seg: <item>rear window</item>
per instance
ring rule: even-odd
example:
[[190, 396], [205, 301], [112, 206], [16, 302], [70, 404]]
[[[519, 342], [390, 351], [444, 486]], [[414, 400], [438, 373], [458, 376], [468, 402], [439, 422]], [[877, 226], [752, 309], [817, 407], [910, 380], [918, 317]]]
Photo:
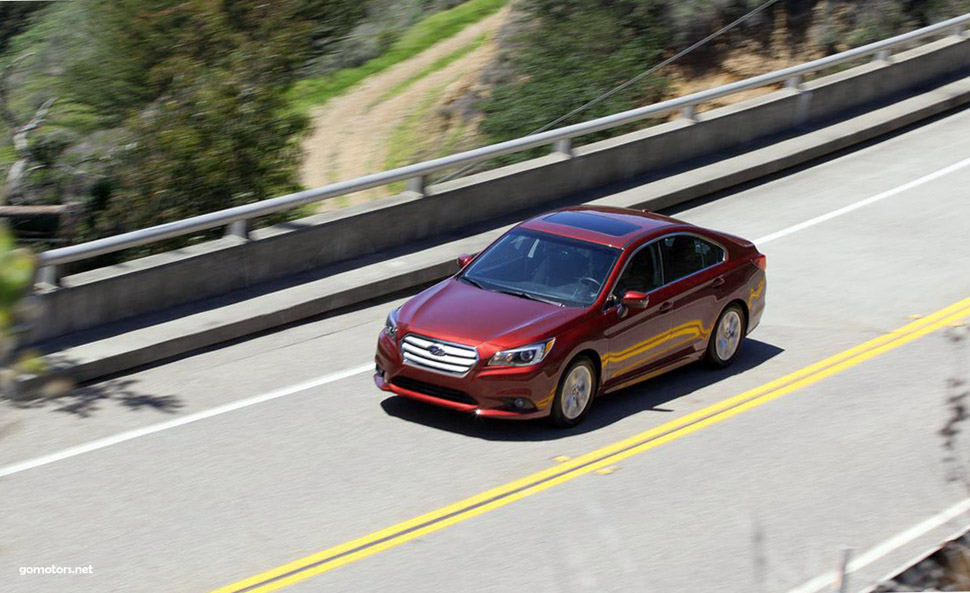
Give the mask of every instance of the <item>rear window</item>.
[[722, 248], [696, 236], [680, 234], [663, 238], [661, 244], [664, 259], [665, 281], [671, 282], [721, 262], [725, 257], [725, 253]]

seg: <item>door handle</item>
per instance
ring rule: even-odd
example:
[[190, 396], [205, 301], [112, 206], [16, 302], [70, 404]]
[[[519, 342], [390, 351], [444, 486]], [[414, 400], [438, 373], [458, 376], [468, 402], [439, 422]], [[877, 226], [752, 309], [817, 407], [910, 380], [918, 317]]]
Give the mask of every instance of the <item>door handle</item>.
[[659, 307], [658, 312], [661, 313], [668, 311], [672, 308], [672, 303], [669, 301], [664, 303]]
[[717, 278], [712, 282], [712, 286], [713, 288], [717, 288], [722, 286], [725, 284], [725, 280], [723, 276]]

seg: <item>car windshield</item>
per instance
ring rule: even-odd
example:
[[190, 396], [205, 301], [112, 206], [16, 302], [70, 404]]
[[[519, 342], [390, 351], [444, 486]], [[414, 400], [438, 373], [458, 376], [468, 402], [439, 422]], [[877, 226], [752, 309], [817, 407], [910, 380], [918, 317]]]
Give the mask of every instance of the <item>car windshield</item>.
[[587, 307], [595, 301], [620, 254], [620, 250], [564, 237], [519, 229], [507, 234], [478, 257], [459, 275], [459, 279], [484, 289], [564, 306]]

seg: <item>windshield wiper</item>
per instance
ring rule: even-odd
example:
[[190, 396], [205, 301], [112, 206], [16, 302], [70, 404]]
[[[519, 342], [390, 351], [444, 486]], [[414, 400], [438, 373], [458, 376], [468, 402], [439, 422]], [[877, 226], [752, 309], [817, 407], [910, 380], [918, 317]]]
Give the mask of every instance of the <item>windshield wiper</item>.
[[536, 301], [554, 305], [561, 307], [566, 306], [559, 302], [534, 295], [529, 293], [505, 289], [496, 289], [497, 292]]
[[484, 290], [484, 287], [478, 282], [466, 276], [459, 276], [458, 279], [478, 288]]

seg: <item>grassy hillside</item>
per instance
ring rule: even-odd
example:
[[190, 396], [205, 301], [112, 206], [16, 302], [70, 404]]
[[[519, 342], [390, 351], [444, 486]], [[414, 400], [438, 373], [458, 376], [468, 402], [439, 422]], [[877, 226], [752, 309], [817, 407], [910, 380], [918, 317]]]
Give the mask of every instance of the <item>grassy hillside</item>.
[[296, 83], [289, 93], [292, 103], [298, 108], [305, 109], [312, 106], [322, 104], [372, 75], [378, 73], [420, 53], [440, 41], [452, 36], [467, 26], [497, 11], [506, 4], [507, 0], [469, 0], [453, 8], [434, 14], [411, 27], [381, 55], [357, 67], [343, 69], [320, 76], [303, 79]]
[[[466, 70], [461, 87], [421, 99], [420, 95], [456, 62], [495, 51], [495, 33], [465, 39], [368, 98], [368, 108], [408, 102], [411, 109], [390, 122], [385, 156], [372, 167], [392, 166], [477, 142], [494, 142], [527, 134], [605, 92], [761, 3], [755, 0], [281, 0], [270, 3], [214, 3], [203, 0], [85, 0], [15, 8], [0, 5], [0, 72], [19, 59], [5, 78], [6, 104], [14, 122], [0, 122], [0, 180], [16, 159], [25, 159], [29, 173], [15, 191], [0, 190], [0, 200], [16, 204], [83, 202], [86, 214], [75, 240], [85, 240], [270, 197], [296, 188], [309, 107], [327, 103], [367, 79], [414, 57], [511, 3], [518, 17], [498, 35], [501, 56], [478, 77], [488, 84], [472, 83]], [[742, 76], [763, 67], [835, 52], [970, 10], [970, 0], [782, 0], [766, 13], [665, 71], [644, 79], [564, 124], [651, 103], [714, 75]], [[17, 154], [11, 143], [11, 128], [27, 123], [43, 102], [57, 98], [46, 119], [32, 134], [27, 154]], [[441, 133], [433, 143], [423, 132], [433, 125]]]

